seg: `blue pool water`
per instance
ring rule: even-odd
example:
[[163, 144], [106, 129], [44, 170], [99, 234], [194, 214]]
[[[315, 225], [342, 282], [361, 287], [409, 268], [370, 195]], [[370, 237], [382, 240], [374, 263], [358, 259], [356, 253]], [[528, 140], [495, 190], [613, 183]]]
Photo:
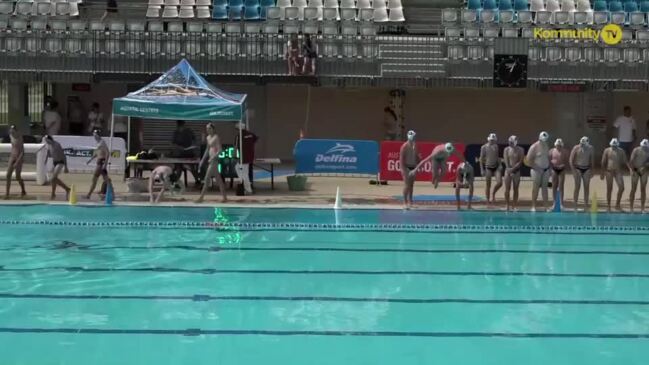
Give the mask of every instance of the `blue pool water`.
[[143, 207], [80, 207], [32, 205], [0, 207], [0, 364], [425, 364], [589, 364], [646, 364], [649, 353], [649, 221], [641, 215], [535, 214], [473, 213], [378, 210], [238, 209]]

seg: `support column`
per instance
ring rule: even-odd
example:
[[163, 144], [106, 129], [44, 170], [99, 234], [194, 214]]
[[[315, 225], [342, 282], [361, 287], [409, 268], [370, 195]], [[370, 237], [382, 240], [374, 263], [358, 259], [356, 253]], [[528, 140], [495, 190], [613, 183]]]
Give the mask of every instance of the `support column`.
[[31, 135], [30, 124], [31, 121], [28, 119], [27, 106], [28, 101], [27, 98], [27, 83], [8, 83], [8, 120], [10, 124], [15, 124], [20, 132], [25, 135]]

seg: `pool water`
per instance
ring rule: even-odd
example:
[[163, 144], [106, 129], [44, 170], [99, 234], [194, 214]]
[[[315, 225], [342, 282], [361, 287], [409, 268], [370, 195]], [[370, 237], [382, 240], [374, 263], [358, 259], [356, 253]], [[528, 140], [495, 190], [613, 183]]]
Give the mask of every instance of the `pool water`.
[[536, 214], [474, 213], [364, 210], [346, 211], [291, 209], [240, 209], [117, 207], [0, 206], [0, 364], [239, 364], [492, 364], [505, 365], [646, 364], [649, 353], [649, 220], [639, 215]]

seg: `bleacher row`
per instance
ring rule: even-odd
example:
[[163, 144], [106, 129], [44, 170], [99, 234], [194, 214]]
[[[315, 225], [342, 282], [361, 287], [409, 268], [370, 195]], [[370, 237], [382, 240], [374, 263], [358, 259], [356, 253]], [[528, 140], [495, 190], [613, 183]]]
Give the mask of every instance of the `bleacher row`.
[[172, 20], [163, 22], [159, 20], [131, 19], [125, 20], [115, 19], [104, 21], [97, 19], [88, 21], [81, 19], [62, 19], [39, 17], [26, 18], [18, 17], [11, 18], [0, 18], [0, 32], [10, 30], [14, 32], [39, 31], [45, 31], [82, 36], [86, 35], [91, 36], [94, 32], [111, 36], [121, 36], [127, 34], [151, 33], [158, 34], [168, 33], [173, 34], [245, 34], [251, 36], [258, 34], [296, 34], [300, 33], [316, 35], [321, 34], [327, 36], [376, 36], [376, 28], [373, 23], [343, 22], [301, 23], [286, 23], [281, 26], [274, 22], [209, 22]]
[[79, 11], [78, 6], [82, 0], [38, 0], [34, 1], [30, 0], [18, 0], [17, 2], [4, 0], [0, 2], [0, 15], [5, 16], [11, 16], [11, 15], [28, 17], [33, 16], [74, 17], [79, 15]]
[[592, 3], [588, 0], [529, 0], [482, 0], [469, 0], [466, 9], [444, 9], [442, 13], [443, 22], [447, 24], [460, 22], [465, 23], [491, 23], [529, 25], [533, 24], [540, 25], [601, 25], [612, 23], [624, 26], [631, 26], [640, 27], [649, 25], [648, 17], [649, 13], [649, 1], [636, 2], [635, 0], [596, 0]]
[[[478, 42], [485, 42], [490, 43], [496, 38], [502, 37], [505, 38], [525, 38], [538, 43], [559, 42], [562, 40], [543, 40], [535, 39], [534, 33], [534, 29], [530, 27], [509, 27], [505, 26], [501, 27], [489, 26], [485, 27], [469, 26], [463, 28], [455, 26], [447, 26], [445, 29], [445, 38], [450, 41], [456, 41], [473, 43]], [[626, 44], [636, 43], [645, 44], [649, 43], [649, 29], [622, 28], [622, 42]], [[574, 42], [574, 40], [567, 39], [566, 42]]]
[[[649, 64], [649, 48], [637, 46], [617, 47], [603, 47], [595, 45], [587, 46], [567, 42], [563, 44], [554, 44], [546, 47], [534, 46], [530, 47], [528, 53], [528, 59], [530, 63], [534, 63], [538, 62], [552, 64], [565, 64], [596, 65], [604, 63], [613, 66], [624, 64], [631, 66], [637, 66], [641, 63], [645, 64]], [[488, 61], [493, 60], [494, 53], [494, 49], [492, 45], [477, 45], [453, 44], [448, 46], [448, 59], [452, 61]]]
[[161, 17], [167, 19], [179, 18], [184, 19], [206, 19], [210, 18], [221, 21], [231, 20], [245, 20], [252, 21], [256, 20], [321, 21], [362, 21], [385, 22], [405, 22], [401, 0], [340, 0], [311, 0], [266, 0], [214, 0], [212, 4], [209, 0], [149, 0], [146, 16], [150, 18], [157, 18]]
[[[108, 23], [75, 21], [67, 22], [59, 20], [46, 21], [42, 19], [32, 19], [30, 26], [25, 19], [12, 19], [11, 32], [0, 32], [0, 54], [21, 56], [25, 54], [62, 55], [77, 57], [99, 56], [114, 57], [139, 58], [147, 56], [176, 58], [189, 56], [222, 57], [244, 57], [248, 58], [263, 57], [270, 59], [282, 59], [286, 53], [288, 36], [279, 34], [261, 34], [241, 36], [237, 33], [230, 33], [236, 28], [228, 27], [242, 24], [229, 23], [225, 25], [227, 31], [223, 33], [223, 24], [215, 22], [205, 23], [198, 22], [186, 23], [175, 21], [166, 24], [168, 32], [162, 32], [165, 23], [159, 22], [132, 21], [126, 22], [112, 21]], [[318, 35], [315, 39], [318, 49], [318, 56], [324, 58], [374, 58], [377, 51], [376, 44], [366, 37], [344, 37], [329, 35]]]

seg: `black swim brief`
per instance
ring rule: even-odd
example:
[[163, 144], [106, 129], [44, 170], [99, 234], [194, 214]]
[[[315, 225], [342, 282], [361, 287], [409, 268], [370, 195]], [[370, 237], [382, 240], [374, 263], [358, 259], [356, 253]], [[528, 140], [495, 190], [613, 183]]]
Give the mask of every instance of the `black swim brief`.
[[590, 167], [583, 167], [575, 166], [576, 169], [579, 170], [582, 175], [589, 171], [590, 169]]
[[633, 171], [640, 177], [644, 176], [642, 175], [644, 174], [640, 172], [638, 168], [633, 168]]
[[553, 169], [555, 173], [560, 174], [564, 171], [564, 168], [558, 168], [552, 167], [552, 169]]
[[106, 164], [106, 160], [107, 159], [101, 158], [97, 160], [97, 166], [102, 168], [100, 170], [102, 174], [107, 174]]
[[65, 161], [63, 160], [57, 160], [53, 161], [53, 166], [56, 166], [60, 164], [65, 165]]

